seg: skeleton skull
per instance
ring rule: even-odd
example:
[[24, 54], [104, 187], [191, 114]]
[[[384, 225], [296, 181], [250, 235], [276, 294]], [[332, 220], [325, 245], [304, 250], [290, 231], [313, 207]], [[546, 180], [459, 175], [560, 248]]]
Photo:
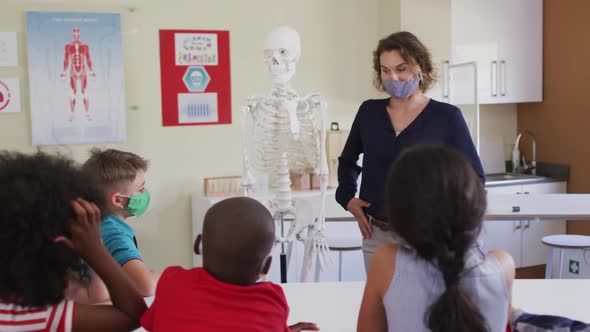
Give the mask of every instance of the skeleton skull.
[[264, 52], [264, 59], [271, 76], [272, 83], [276, 85], [287, 85], [290, 80], [294, 75], [296, 70], [296, 64], [300, 57], [301, 53], [300, 40], [299, 33], [293, 28], [286, 26], [278, 26], [271, 30], [266, 37]]
[[190, 79], [193, 84], [198, 85], [202, 83], [203, 79], [203, 75], [200, 71], [196, 70], [190, 73]]

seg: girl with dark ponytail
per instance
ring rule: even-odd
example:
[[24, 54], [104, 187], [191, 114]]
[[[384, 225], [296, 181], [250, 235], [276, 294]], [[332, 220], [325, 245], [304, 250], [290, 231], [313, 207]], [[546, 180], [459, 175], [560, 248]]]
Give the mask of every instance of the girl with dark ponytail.
[[380, 247], [372, 258], [358, 321], [358, 331], [379, 331], [490, 332], [505, 331], [509, 314], [512, 281], [514, 277], [514, 262], [508, 253], [499, 250], [484, 255], [476, 241], [482, 226], [482, 220], [486, 207], [486, 197], [482, 183], [471, 165], [460, 152], [441, 147], [419, 147], [406, 150], [390, 170], [386, 185], [385, 208], [388, 222], [395, 236], [399, 238], [401, 245], [386, 244]]

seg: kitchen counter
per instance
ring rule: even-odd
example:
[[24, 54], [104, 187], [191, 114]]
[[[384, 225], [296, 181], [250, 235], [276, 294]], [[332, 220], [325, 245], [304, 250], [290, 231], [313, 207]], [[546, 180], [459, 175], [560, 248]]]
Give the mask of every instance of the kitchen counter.
[[485, 188], [489, 188], [514, 185], [525, 184], [550, 183], [553, 182], [561, 182], [565, 180], [556, 179], [542, 176], [536, 176], [521, 174], [516, 174], [504, 173], [502, 174], [496, 174], [486, 175], [486, 179]]
[[[569, 177], [569, 166], [567, 165], [544, 162], [537, 162], [536, 176], [525, 174], [517, 174], [509, 173], [510, 165], [510, 161], [506, 161], [506, 173], [500, 174], [486, 174], [486, 182], [485, 187], [488, 188], [508, 186], [512, 185], [546, 183], [568, 181]], [[501, 178], [504, 176], [509, 176], [506, 178]]]

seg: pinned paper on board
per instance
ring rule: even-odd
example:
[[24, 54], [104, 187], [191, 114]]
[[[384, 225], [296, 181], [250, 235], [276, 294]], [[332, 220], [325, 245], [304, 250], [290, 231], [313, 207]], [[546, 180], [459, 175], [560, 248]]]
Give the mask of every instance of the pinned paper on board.
[[231, 94], [229, 48], [229, 31], [179, 30], [160, 30], [160, 56], [162, 100], [162, 120], [163, 126], [226, 124], [231, 123]]
[[18, 66], [17, 36], [17, 32], [0, 32], [0, 67], [14, 67]]
[[19, 78], [0, 78], [0, 114], [20, 112], [21, 110], [20, 95]]
[[185, 65], [218, 65], [218, 45], [217, 34], [213, 33], [175, 33], [175, 59], [176, 65], [184, 66]]

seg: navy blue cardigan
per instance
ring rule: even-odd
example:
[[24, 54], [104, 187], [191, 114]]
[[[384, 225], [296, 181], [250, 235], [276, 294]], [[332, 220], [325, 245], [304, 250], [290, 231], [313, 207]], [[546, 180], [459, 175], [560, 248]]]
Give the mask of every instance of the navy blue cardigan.
[[[336, 191], [336, 201], [345, 208], [349, 201], [355, 196], [357, 189], [357, 180], [362, 170], [362, 180], [359, 198], [370, 203], [370, 207], [366, 208], [365, 212], [376, 218], [384, 220], [383, 202], [386, 177], [391, 166], [405, 148], [417, 145], [441, 145], [451, 147], [463, 152], [472, 163], [477, 174], [485, 181], [485, 176], [482, 165], [475, 148], [469, 130], [459, 109], [452, 105], [431, 99], [424, 109], [408, 127], [397, 136], [392, 125], [386, 109], [389, 99], [366, 100], [360, 107], [355, 118], [348, 138], [339, 160], [338, 173], [338, 187]], [[361, 153], [363, 154], [362, 168], [356, 164]]]

